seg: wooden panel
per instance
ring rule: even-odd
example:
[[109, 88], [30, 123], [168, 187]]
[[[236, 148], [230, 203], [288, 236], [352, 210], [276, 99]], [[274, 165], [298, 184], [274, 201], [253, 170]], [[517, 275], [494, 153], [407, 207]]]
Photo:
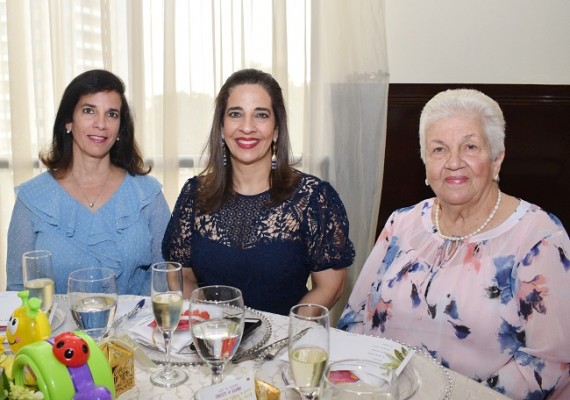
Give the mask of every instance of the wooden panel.
[[480, 90], [496, 100], [502, 108], [506, 122], [506, 154], [500, 174], [500, 187], [506, 193], [536, 204], [557, 216], [568, 230], [570, 226], [570, 202], [568, 198], [570, 182], [570, 85], [455, 84], [390, 84], [388, 100], [387, 136], [382, 197], [378, 220], [377, 233], [379, 234], [391, 212], [395, 209], [414, 204], [425, 198], [434, 196], [432, 190], [424, 185], [425, 170], [419, 155], [418, 128], [421, 110], [427, 101], [437, 93], [445, 89], [464, 87]]

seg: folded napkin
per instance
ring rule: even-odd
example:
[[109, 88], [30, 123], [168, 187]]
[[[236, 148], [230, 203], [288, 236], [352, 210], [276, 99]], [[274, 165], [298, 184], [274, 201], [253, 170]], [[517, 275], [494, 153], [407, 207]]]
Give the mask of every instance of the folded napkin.
[[[158, 328], [145, 325], [146, 326], [141, 326], [132, 328], [128, 331], [133, 340], [142, 345], [161, 352], [165, 352], [165, 347], [163, 335]], [[194, 353], [188, 348], [192, 342], [192, 336], [189, 330], [183, 331], [176, 330], [172, 336], [171, 348], [171, 352], [180, 354], [185, 353]]]
[[[163, 335], [156, 325], [151, 307], [144, 307], [135, 317], [126, 324], [125, 329], [129, 336], [138, 343], [143, 346], [161, 352], [165, 352], [165, 345]], [[189, 327], [188, 312], [186, 311], [181, 317], [180, 322], [177, 329], [172, 336], [171, 353], [178, 354], [189, 354], [194, 353], [189, 347], [192, 342], [192, 336]]]

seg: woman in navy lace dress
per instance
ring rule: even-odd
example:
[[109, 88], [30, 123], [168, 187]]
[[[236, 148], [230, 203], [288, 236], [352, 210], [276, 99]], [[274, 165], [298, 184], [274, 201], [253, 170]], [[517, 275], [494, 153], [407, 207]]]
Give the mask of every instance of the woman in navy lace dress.
[[[235, 286], [242, 290], [246, 305], [256, 309], [284, 314], [296, 303], [317, 303], [331, 308], [342, 294], [346, 270], [354, 260], [354, 249], [349, 237], [349, 226], [344, 206], [334, 188], [328, 183], [292, 168], [286, 110], [280, 86], [271, 75], [257, 70], [247, 69], [236, 72], [228, 78], [218, 95], [208, 145], [209, 161], [203, 173], [187, 181], [180, 194], [163, 240], [163, 254], [166, 259], [180, 262], [184, 267], [184, 284], [185, 298], [197, 286], [216, 284]], [[311, 277], [311, 290], [307, 290], [307, 279]]]

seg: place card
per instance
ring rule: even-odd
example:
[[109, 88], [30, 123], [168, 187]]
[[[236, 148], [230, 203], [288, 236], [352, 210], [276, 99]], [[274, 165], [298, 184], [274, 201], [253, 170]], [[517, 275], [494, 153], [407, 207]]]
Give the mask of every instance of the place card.
[[195, 398], [197, 400], [256, 400], [255, 385], [255, 381], [253, 372], [252, 370], [249, 374], [243, 377], [231, 380], [229, 379], [218, 384], [212, 385], [201, 389], [196, 393]]
[[398, 376], [414, 354], [414, 350], [404, 345], [389, 339], [380, 337], [356, 334], [336, 329], [331, 331], [330, 343], [331, 351], [330, 358], [331, 362], [337, 360], [353, 358], [366, 359], [393, 369]]

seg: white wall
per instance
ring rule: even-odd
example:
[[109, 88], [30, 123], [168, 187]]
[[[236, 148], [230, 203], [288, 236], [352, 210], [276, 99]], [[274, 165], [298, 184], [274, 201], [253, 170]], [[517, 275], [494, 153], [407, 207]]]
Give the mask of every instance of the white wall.
[[512, 83], [545, 84], [570, 84], [570, 0], [385, 0], [390, 83]]

